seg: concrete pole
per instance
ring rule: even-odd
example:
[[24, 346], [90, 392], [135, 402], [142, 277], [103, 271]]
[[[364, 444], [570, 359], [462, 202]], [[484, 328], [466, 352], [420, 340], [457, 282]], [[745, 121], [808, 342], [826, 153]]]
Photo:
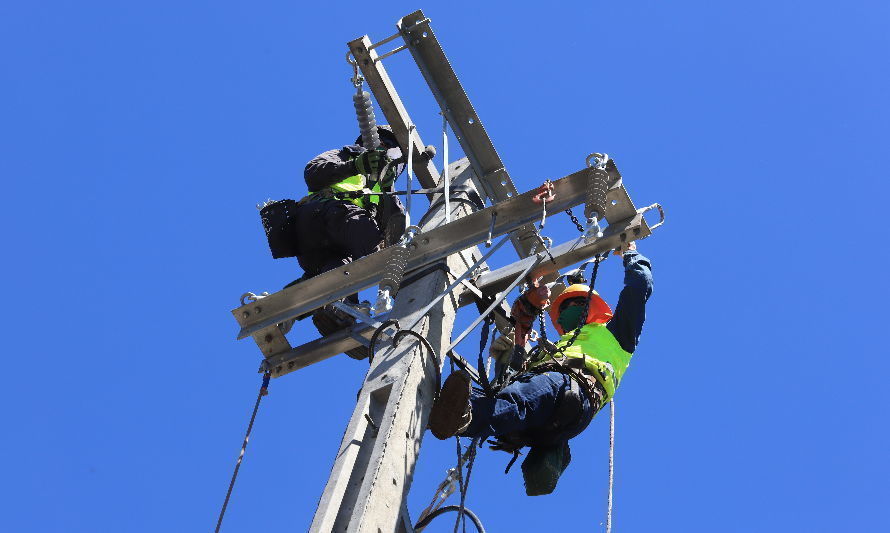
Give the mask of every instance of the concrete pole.
[[[378, 342], [377, 352], [360, 391], [357, 404], [340, 445], [332, 471], [310, 528], [312, 532], [384, 533], [413, 531], [405, 506], [434, 394], [436, 372], [433, 357], [414, 337], [405, 336], [396, 348], [386, 341]], [[445, 297], [424, 316], [419, 313], [449, 285], [448, 275], [443, 270], [436, 270], [398, 292], [391, 316], [396, 318], [404, 329], [417, 322], [413, 330], [423, 336], [444, 359], [442, 352], [449, 344], [457, 306], [457, 295]], [[454, 253], [446, 260], [453, 276], [459, 276], [466, 268], [466, 262]], [[444, 218], [444, 207], [440, 205], [422, 229], [430, 229], [441, 224]], [[468, 208], [462, 204], [453, 204], [452, 219], [467, 214]]]

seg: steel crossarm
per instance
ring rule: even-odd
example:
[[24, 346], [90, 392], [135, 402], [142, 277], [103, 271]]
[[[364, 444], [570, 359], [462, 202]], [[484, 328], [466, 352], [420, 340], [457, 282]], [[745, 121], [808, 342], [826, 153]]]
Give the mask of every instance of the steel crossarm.
[[[393, 250], [388, 248], [282, 290], [262, 299], [237, 308], [231, 311], [241, 327], [237, 338], [241, 339], [293, 317], [301, 315], [378, 283], [385, 266], [392, 260]], [[486, 240], [490, 230], [494, 237], [512, 232], [519, 226], [541, 219], [541, 207], [531, 200], [537, 191], [530, 191], [521, 195], [512, 197], [496, 205], [476, 212], [417, 236], [409, 246], [410, 254], [407, 263], [406, 272], [418, 269]], [[554, 182], [555, 199], [548, 203], [548, 214], [552, 214], [581, 203], [584, 199], [587, 183], [586, 170], [582, 170]], [[611, 207], [615, 211], [630, 209], [635, 212], [620, 182], [615, 177], [615, 187], [609, 192], [622, 201]]]
[[[387, 73], [379, 57], [367, 35], [347, 43], [349, 48], [377, 102], [393, 131], [399, 140], [405, 139], [408, 134], [408, 126], [412, 123], [407, 111]], [[413, 168], [421, 184], [428, 188], [436, 187], [439, 173], [431, 159], [423, 156], [425, 147], [416, 129], [411, 132], [411, 149], [413, 153]]]
[[[402, 18], [397, 24], [408, 48], [471, 164], [483, 193], [495, 204], [517, 195], [517, 191], [501, 159], [446, 56], [431, 27], [430, 20], [419, 10]], [[533, 226], [526, 224], [513, 233], [513, 244], [520, 256], [528, 256], [536, 241]]]
[[[609, 225], [603, 232], [603, 236], [589, 243], [581, 236], [574, 240], [553, 247], [549, 250], [554, 260], [540, 262], [530, 271], [530, 277], [535, 278], [557, 272], [562, 269], [591, 258], [598, 254], [619, 248], [623, 244], [650, 236], [651, 228], [642, 211], [626, 219]], [[529, 257], [499, 269], [484, 273], [476, 280], [476, 286], [485, 294], [496, 294], [506, 289], [517, 274], [522, 273], [535, 258]], [[462, 298], [461, 305], [470, 304], [471, 298]]]
[[[495, 294], [504, 292], [521, 274], [530, 272], [533, 277], [547, 274], [588, 259], [596, 255], [619, 247], [622, 243], [641, 239], [651, 234], [651, 228], [641, 212], [611, 225], [604, 231], [603, 237], [589, 243], [580, 238], [552, 247], [551, 252], [556, 263], [533, 256], [499, 269], [482, 274], [475, 283], [476, 287], [486, 294]], [[278, 377], [332, 357], [360, 345], [352, 336], [357, 335], [369, 340], [375, 329], [365, 324], [357, 324], [350, 330], [343, 330], [267, 358], [264, 367], [272, 373], [272, 377]], [[467, 291], [461, 294], [459, 305], [464, 306], [474, 303], [474, 293]]]

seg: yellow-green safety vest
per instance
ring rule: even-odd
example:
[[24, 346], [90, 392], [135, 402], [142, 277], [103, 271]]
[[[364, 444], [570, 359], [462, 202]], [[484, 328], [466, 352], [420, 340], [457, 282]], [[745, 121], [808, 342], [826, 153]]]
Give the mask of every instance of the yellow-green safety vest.
[[[346, 178], [338, 182], [319, 191], [309, 191], [310, 196], [320, 193], [333, 192], [336, 198], [336, 193], [347, 192], [359, 192], [366, 189], [367, 179], [363, 174], [358, 174]], [[365, 208], [369, 204], [379, 204], [380, 196], [362, 196], [355, 198], [343, 198], [344, 201], [350, 202], [359, 207]], [[379, 180], [366, 192], [381, 192], [382, 190]]]
[[[565, 348], [564, 353], [566, 358], [582, 358], [585, 367], [603, 387], [606, 393], [603, 404], [607, 402], [613, 397], [623, 375], [629, 365], [632, 354], [622, 349], [619, 343], [604, 324], [591, 323], [582, 327], [574, 344]], [[529, 369], [554, 361], [548, 354], [530, 363]], [[556, 344], [558, 348], [566, 347], [573, 334], [573, 330], [562, 336]], [[561, 355], [553, 354], [558, 359]]]

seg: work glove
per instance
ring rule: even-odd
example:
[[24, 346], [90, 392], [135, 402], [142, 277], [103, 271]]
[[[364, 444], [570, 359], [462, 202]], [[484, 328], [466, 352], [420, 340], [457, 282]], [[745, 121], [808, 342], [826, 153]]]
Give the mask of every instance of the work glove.
[[361, 174], [368, 176], [373, 176], [378, 174], [391, 159], [387, 156], [385, 150], [366, 150], [355, 159], [356, 170]]
[[507, 335], [503, 336], [500, 336], [493, 341], [489, 350], [490, 357], [503, 364], [509, 364], [514, 350], [514, 339], [512, 335]]

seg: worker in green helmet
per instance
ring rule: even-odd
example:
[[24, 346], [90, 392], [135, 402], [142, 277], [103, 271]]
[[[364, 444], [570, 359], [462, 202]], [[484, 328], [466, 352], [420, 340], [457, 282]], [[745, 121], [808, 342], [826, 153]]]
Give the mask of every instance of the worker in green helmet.
[[[492, 343], [491, 356], [505, 364], [512, 362], [518, 370], [501, 389], [490, 395], [471, 387], [469, 376], [463, 371], [451, 373], [430, 413], [429, 426], [433, 435], [442, 440], [456, 435], [479, 438], [495, 437], [493, 448], [513, 452], [527, 446], [531, 449], [522, 465], [527, 495], [551, 493], [571, 458], [568, 441], [582, 432], [600, 409], [613, 397], [630, 363], [645, 321], [645, 307], [653, 287], [650, 261], [638, 252], [633, 242], [628, 249], [616, 254], [622, 256], [624, 267], [624, 287], [619, 296], [615, 311], [594, 291], [582, 284], [572, 284], [550, 301], [551, 296], [546, 286], [532, 287], [517, 300], [511, 313], [516, 323], [513, 335], [501, 337]], [[562, 336], [556, 344], [531, 350], [529, 359], [521, 356], [534, 320], [547, 307], [554, 326]]]

